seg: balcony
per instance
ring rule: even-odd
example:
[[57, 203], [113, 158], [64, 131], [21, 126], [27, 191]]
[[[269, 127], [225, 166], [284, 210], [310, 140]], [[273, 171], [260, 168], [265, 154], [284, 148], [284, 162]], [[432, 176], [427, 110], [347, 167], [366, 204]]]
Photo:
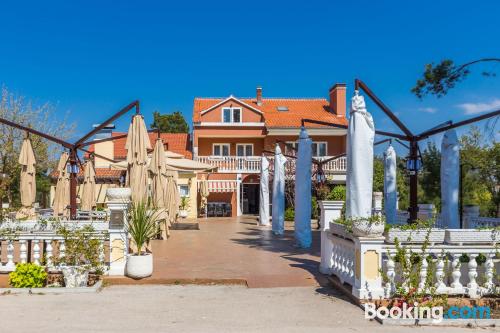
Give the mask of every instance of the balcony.
[[[234, 156], [198, 156], [197, 161], [217, 167], [219, 173], [260, 173], [261, 157], [259, 156], [244, 157]], [[326, 162], [323, 166], [323, 170], [327, 177], [331, 178], [334, 175], [345, 175], [346, 169], [346, 157], [339, 157], [341, 158]], [[287, 172], [294, 173], [295, 169], [295, 159], [289, 159], [286, 168]], [[328, 159], [329, 157], [316, 158], [322, 160]], [[272, 156], [269, 157], [271, 164], [272, 169]], [[313, 170], [318, 167], [313, 163]]]

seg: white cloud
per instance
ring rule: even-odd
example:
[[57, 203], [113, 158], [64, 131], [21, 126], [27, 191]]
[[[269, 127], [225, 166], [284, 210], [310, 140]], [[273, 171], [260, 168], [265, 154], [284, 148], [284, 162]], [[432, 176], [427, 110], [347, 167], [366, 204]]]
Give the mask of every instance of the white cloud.
[[486, 103], [465, 103], [457, 105], [460, 108], [464, 110], [464, 114], [469, 115], [471, 115], [485, 112], [489, 111], [493, 111], [500, 108], [500, 99], [496, 98], [491, 101], [492, 102]]
[[417, 109], [422, 112], [429, 113], [435, 113], [437, 112], [437, 108], [429, 107], [424, 107]]

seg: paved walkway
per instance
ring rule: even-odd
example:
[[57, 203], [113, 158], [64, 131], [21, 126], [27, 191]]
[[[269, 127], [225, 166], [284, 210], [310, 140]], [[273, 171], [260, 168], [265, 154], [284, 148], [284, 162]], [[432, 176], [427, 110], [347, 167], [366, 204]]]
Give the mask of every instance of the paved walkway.
[[216, 332], [345, 332], [382, 333], [412, 332], [419, 333], [491, 332], [495, 329], [458, 329], [438, 327], [386, 327], [372, 321], [365, 320], [362, 311], [357, 307], [341, 299], [332, 289], [309, 287], [281, 288], [248, 288], [241, 286], [114, 286], [106, 288], [101, 293], [87, 294], [36, 295], [0, 295], [0, 306], [2, 313], [0, 326], [2, 332], [121, 332], [201, 332], [205, 333]]
[[293, 232], [293, 227], [288, 227], [285, 236], [276, 238], [268, 227], [258, 227], [256, 217], [242, 217], [237, 219], [232, 218], [200, 219], [200, 230], [172, 230], [170, 238], [166, 241], [157, 241], [153, 242], [154, 266], [154, 272], [152, 277], [138, 281], [124, 278], [109, 280], [113, 283], [173, 283], [177, 281], [183, 283], [195, 280], [199, 282], [208, 281], [219, 281], [238, 283], [246, 283], [250, 287], [272, 287], [317, 286], [325, 284], [325, 279], [317, 272], [320, 258], [320, 234], [317, 230], [313, 232], [313, 247], [309, 249], [298, 249], [294, 247]]

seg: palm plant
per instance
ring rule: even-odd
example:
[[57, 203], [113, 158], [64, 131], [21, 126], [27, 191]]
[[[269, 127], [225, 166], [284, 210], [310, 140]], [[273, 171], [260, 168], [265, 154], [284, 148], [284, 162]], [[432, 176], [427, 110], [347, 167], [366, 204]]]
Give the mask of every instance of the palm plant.
[[157, 231], [156, 221], [158, 220], [159, 211], [153, 208], [149, 203], [140, 202], [132, 204], [128, 213], [128, 222], [127, 231], [130, 235], [137, 248], [137, 255], [142, 255], [143, 253], [142, 248], [156, 235]]

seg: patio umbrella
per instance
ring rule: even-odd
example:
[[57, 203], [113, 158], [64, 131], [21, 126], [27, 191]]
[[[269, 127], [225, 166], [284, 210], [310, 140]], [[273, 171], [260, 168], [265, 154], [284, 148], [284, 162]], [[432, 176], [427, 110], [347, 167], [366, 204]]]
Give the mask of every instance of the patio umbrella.
[[263, 153], [261, 160], [260, 186], [260, 197], [259, 204], [260, 202], [259, 213], [259, 224], [265, 226], [269, 225], [269, 162]]
[[158, 211], [158, 218], [160, 221], [164, 221], [164, 225], [162, 229], [164, 235], [168, 236], [168, 225], [167, 220], [168, 216], [167, 211], [167, 200], [166, 196], [167, 184], [167, 179], [166, 175], [167, 169], [165, 161], [165, 154], [162, 141], [159, 137], [156, 141], [155, 146], [149, 166], [149, 170], [152, 176], [151, 182], [152, 196], [152, 202], [154, 206]]
[[273, 207], [272, 212], [272, 230], [274, 234], [279, 235], [284, 235], [284, 221], [285, 199], [284, 190], [285, 192], [285, 175], [284, 166], [286, 162], [286, 158], [282, 153], [279, 144], [276, 144], [274, 160], [273, 194], [272, 203]]
[[346, 182], [347, 186], [346, 197], [346, 218], [357, 218], [370, 217], [372, 213], [372, 195], [373, 173], [373, 147], [375, 126], [371, 114], [367, 111], [364, 97], [359, 95], [358, 91], [355, 91], [355, 95], [352, 99], [351, 104], [351, 109], [348, 127], [347, 140], [347, 177]]
[[441, 221], [444, 227], [455, 229], [461, 228], [460, 227], [458, 202], [459, 194], [460, 162], [460, 148], [458, 138], [455, 130], [452, 129], [445, 132], [442, 142], [441, 149]]
[[91, 161], [86, 161], [84, 165], [84, 171], [83, 186], [81, 198], [81, 209], [87, 211], [92, 210], [96, 205], [96, 198], [95, 194], [96, 182], [95, 175], [96, 177], [94, 166]]
[[132, 201], [136, 203], [141, 202], [146, 202], [147, 198], [147, 169], [148, 157], [147, 150], [151, 148], [149, 137], [143, 117], [140, 115], [135, 115], [132, 120], [132, 123], [130, 124], [125, 147], [127, 151], [127, 158], [126, 158], [128, 166], [127, 179], [127, 185], [131, 188], [132, 194]]
[[68, 216], [69, 212], [68, 207], [70, 203], [70, 199], [69, 195], [70, 189], [70, 183], [69, 174], [66, 167], [67, 162], [69, 158], [69, 154], [67, 152], [63, 152], [58, 163], [57, 168], [58, 177], [57, 180], [53, 205], [53, 212], [56, 217], [60, 215]]
[[392, 224], [396, 223], [397, 205], [397, 185], [396, 162], [396, 153], [391, 144], [384, 153], [384, 193], [385, 199], [384, 207], [387, 224]]
[[202, 178], [200, 182], [199, 183], [199, 189], [201, 201], [200, 204], [201, 209], [203, 209], [207, 215], [206, 209], [207, 207], [209, 193], [208, 182], [205, 177], [205, 175], [202, 175]]
[[167, 223], [169, 226], [176, 221], [178, 213], [180, 202], [180, 196], [177, 183], [178, 176], [178, 172], [170, 170], [166, 172], [167, 179], [166, 188], [166, 202], [167, 206], [166, 206], [168, 214]]
[[19, 218], [33, 217], [35, 213], [33, 208], [33, 204], [36, 199], [36, 178], [35, 180], [36, 171], [35, 167], [36, 161], [32, 147], [30, 138], [25, 138], [22, 144], [18, 162], [21, 164], [20, 187], [20, 192], [22, 208], [15, 216]]
[[303, 126], [299, 135], [297, 160], [296, 164], [295, 195], [295, 238], [297, 246], [304, 248], [309, 248], [312, 242], [311, 227], [311, 180], [312, 176], [311, 172], [312, 166], [312, 142], [306, 130]]

